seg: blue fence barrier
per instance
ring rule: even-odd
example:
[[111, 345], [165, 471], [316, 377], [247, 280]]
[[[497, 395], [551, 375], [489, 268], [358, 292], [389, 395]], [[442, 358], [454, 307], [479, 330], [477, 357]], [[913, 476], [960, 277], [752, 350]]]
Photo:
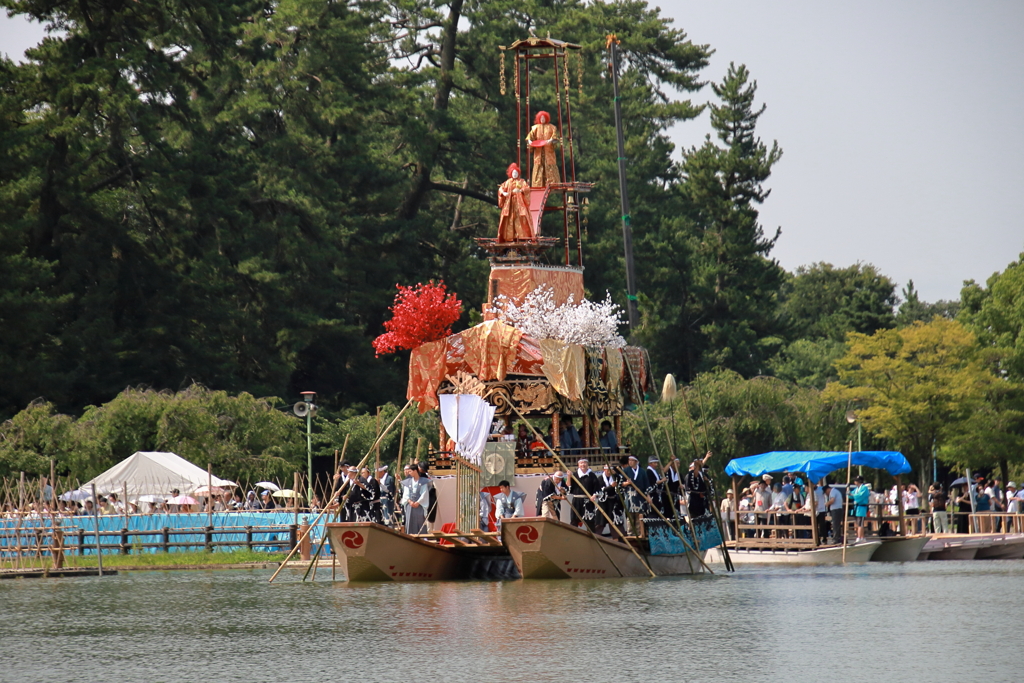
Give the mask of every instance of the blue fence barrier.
[[[212, 535], [216, 549], [235, 550], [251, 546], [256, 551], [278, 551], [290, 548], [292, 525], [312, 522], [317, 515], [278, 512], [234, 512], [230, 513], [213, 513], [212, 518], [206, 513], [173, 513], [129, 516], [117, 515], [99, 516], [100, 548], [105, 555], [124, 551], [124, 532], [128, 534], [127, 544], [132, 553], [180, 552], [204, 548]], [[53, 525], [49, 518], [0, 519], [0, 557], [14, 556], [20, 540], [23, 555], [26, 547], [40, 545], [43, 535], [47, 539], [44, 545], [49, 546]], [[81, 554], [96, 555], [96, 521], [92, 516], [57, 517], [64, 537], [65, 554]], [[329, 515], [324, 515], [310, 533], [314, 553], [324, 534], [324, 523]], [[169, 544], [165, 529], [171, 536]]]

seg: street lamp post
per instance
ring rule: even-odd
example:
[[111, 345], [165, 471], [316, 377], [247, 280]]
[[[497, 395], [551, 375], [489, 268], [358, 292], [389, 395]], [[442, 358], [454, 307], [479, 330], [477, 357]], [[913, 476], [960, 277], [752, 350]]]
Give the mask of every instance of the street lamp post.
[[[858, 452], [862, 451], [862, 432], [861, 421], [854, 410], [848, 410], [846, 413], [846, 421], [850, 424], [856, 424], [857, 430], [857, 450]], [[862, 476], [862, 467], [859, 466], [858, 473]]]
[[298, 413], [303, 412], [306, 419], [307, 451], [307, 495], [306, 499], [307, 505], [310, 505], [313, 497], [312, 472], [311, 422], [313, 414], [316, 409], [314, 402], [316, 392], [306, 391], [301, 392], [305, 406], [305, 411], [295, 411]]

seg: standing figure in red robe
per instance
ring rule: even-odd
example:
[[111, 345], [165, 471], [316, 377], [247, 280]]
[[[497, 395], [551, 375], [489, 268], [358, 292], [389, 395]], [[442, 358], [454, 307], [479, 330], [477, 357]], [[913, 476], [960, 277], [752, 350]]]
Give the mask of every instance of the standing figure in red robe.
[[514, 163], [508, 167], [507, 172], [508, 179], [498, 187], [498, 204], [501, 211], [498, 229], [498, 242], [505, 242], [535, 240], [531, 224], [529, 209], [530, 185], [521, 179], [518, 165]]
[[540, 110], [535, 117], [535, 123], [525, 138], [532, 149], [533, 169], [531, 183], [532, 187], [543, 187], [560, 182], [555, 147], [558, 143], [558, 130], [550, 121], [549, 113]]

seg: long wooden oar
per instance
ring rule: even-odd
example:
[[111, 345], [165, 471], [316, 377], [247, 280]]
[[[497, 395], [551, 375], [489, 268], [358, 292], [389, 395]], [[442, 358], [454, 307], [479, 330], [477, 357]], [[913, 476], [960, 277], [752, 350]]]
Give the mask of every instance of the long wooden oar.
[[[712, 490], [715, 495], [712, 496], [713, 512], [720, 535], [723, 541], [721, 546], [724, 560], [727, 571], [735, 571], [726, 543], [725, 526], [720, 513], [720, 501], [717, 495], [717, 489], [714, 485], [713, 479], [709, 476]], [[707, 452], [711, 452], [708, 430], [703, 398], [698, 375], [694, 379], [694, 384], [697, 391], [701, 414], [701, 419]], [[734, 505], [738, 505], [738, 501], [734, 501]], [[689, 415], [688, 408], [686, 413]]]
[[[648, 501], [657, 514], [675, 531], [683, 543], [685, 548], [693, 550], [679, 529], [674, 528], [671, 524], [653, 505], [650, 500], [642, 490], [630, 479], [630, 482]], [[660, 465], [660, 455], [658, 454], [652, 431], [645, 407], [644, 402], [639, 402], [640, 412], [649, 435], [654, 446], [655, 455], [658, 459]], [[634, 388], [634, 393], [639, 397], [641, 396], [638, 382], [629, 364], [625, 363], [626, 368], [629, 373], [632, 384]], [[697, 543], [697, 536], [696, 531], [691, 519], [687, 516], [686, 521], [693, 537], [695, 545]], [[707, 565], [697, 551], [693, 551], [697, 556], [701, 563], [709, 572], [714, 573]]]
[[[385, 430], [378, 435], [371, 449], [376, 452], [379, 448], [379, 444], [396, 423], [398, 418], [402, 415], [412, 402], [410, 399], [403, 408], [387, 427]], [[324, 545], [323, 541], [318, 547], [316, 555], [312, 559], [303, 576], [303, 582], [309, 575], [312, 568], [315, 576], [315, 566], [318, 561], [319, 555]], [[354, 490], [354, 486], [349, 486], [344, 496], [339, 502], [336, 519], [339, 517], [342, 509], [349, 496]], [[368, 452], [361, 462], [357, 465], [357, 469], [362, 469], [369, 457], [370, 453]], [[344, 448], [343, 446], [343, 453], [347, 445], [347, 440]]]
[[[311, 580], [315, 581], [316, 575], [316, 567], [318, 559], [324, 545], [324, 538], [322, 535], [321, 542], [318, 547], [311, 564], [313, 568]], [[347, 446], [349, 442], [350, 434], [347, 433], [341, 451], [340, 462], [344, 462], [345, 454], [347, 450]], [[337, 450], [335, 450], [335, 472], [337, 472], [339, 459]], [[332, 490], [331, 501], [336, 493], [335, 492], [332, 486]], [[330, 501], [324, 503], [324, 508], [326, 509]], [[332, 561], [332, 581], [334, 577], [333, 564]], [[336, 553], [334, 556], [336, 562]]]
[[[331, 497], [325, 504], [324, 509], [299, 539], [295, 546], [271, 577], [267, 582], [272, 582], [283, 569], [291, 558], [298, 550], [302, 541], [309, 535], [316, 524], [329, 510], [330, 501], [332, 501], [337, 492], [337, 487], [332, 489]], [[382, 438], [398, 419], [412, 403], [410, 399], [389, 426], [379, 438]], [[360, 462], [358, 466], [360, 468], [363, 466], [373, 452], [377, 443], [376, 440], [374, 444]], [[339, 508], [343, 506], [349, 495], [351, 494], [352, 488], [350, 487], [341, 501], [339, 501]], [[309, 569], [306, 570], [308, 575]]]
[[[515, 406], [509, 403], [510, 407], [523, 421], [534, 434], [538, 441], [545, 444], [546, 449], [553, 457], [579, 485], [581, 489], [586, 490], [578, 479], [565, 465], [561, 459], [528, 420], [518, 410]], [[628, 540], [623, 532], [615, 525], [614, 521], [600, 505], [595, 502], [595, 506], [607, 520], [612, 530], [618, 532], [624, 544], [628, 547], [650, 574], [652, 578], [658, 576]], [[584, 521], [584, 525], [603, 552], [621, 576], [625, 576], [614, 562], [603, 547], [603, 543]]]

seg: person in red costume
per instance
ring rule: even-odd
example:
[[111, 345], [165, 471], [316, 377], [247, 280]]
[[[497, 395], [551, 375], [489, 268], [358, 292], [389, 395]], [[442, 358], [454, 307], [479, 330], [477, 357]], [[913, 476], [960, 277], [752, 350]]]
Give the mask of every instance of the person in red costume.
[[513, 163], [508, 167], [507, 172], [508, 179], [498, 187], [498, 204], [501, 211], [498, 230], [498, 242], [509, 242], [531, 240], [535, 239], [531, 225], [529, 205], [530, 186], [520, 176], [518, 164]]

